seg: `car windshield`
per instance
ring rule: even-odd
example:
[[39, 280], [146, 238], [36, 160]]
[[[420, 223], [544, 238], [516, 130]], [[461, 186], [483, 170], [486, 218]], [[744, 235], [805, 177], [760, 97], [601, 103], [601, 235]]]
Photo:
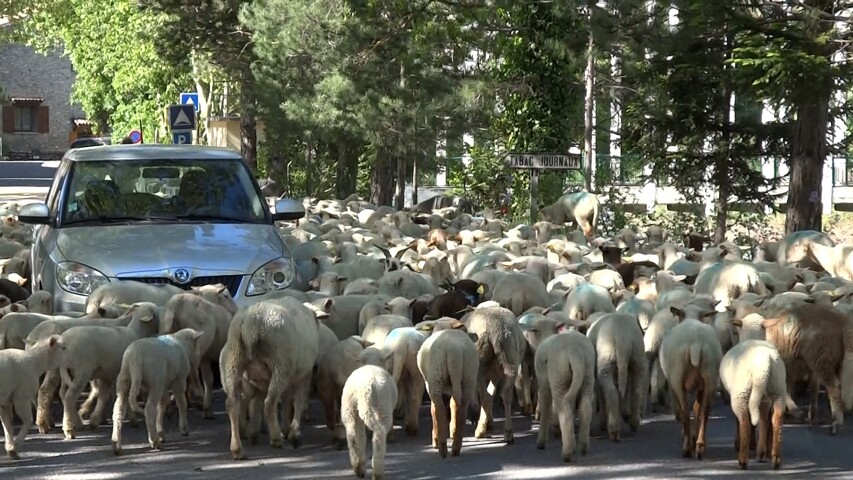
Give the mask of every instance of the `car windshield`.
[[241, 162], [233, 160], [195, 160], [189, 159], [159, 160], [116, 160], [73, 162], [62, 212], [63, 225], [106, 224], [144, 222], [200, 222], [267, 223], [266, 206], [256, 191], [248, 171]]

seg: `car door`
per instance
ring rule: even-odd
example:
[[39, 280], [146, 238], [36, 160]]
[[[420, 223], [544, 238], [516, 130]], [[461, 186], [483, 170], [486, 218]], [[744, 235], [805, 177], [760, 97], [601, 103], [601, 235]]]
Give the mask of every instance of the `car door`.
[[48, 225], [39, 224], [34, 226], [33, 231], [33, 245], [31, 251], [31, 268], [34, 278], [32, 284], [41, 287], [41, 274], [45, 261], [54, 247], [49, 240], [54, 235], [51, 235], [56, 227], [56, 219], [61, 206], [61, 193], [64, 189], [65, 182], [70, 164], [69, 160], [63, 159], [60, 163], [55, 174], [50, 188], [45, 199], [45, 203], [48, 207], [51, 216], [51, 220]]

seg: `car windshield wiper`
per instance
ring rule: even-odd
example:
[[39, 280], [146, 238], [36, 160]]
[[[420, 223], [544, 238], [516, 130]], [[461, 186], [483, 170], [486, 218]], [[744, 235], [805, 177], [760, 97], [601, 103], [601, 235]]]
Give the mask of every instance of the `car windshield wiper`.
[[89, 217], [76, 220], [70, 220], [63, 222], [65, 225], [78, 224], [105, 224], [116, 223], [157, 220], [161, 219], [157, 217], [141, 216], [99, 216], [97, 217]]
[[212, 221], [234, 222], [239, 223], [245, 223], [248, 221], [243, 218], [232, 217], [220, 215], [210, 214], [185, 214], [183, 215], [176, 215], [175, 218], [182, 220]]

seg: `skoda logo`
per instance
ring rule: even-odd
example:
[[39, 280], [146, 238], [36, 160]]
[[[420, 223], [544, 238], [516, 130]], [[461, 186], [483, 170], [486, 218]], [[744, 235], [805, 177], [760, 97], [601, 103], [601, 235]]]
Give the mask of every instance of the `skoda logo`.
[[188, 282], [190, 279], [190, 273], [187, 269], [183, 268], [179, 268], [174, 271], [173, 276], [177, 282], [182, 284]]

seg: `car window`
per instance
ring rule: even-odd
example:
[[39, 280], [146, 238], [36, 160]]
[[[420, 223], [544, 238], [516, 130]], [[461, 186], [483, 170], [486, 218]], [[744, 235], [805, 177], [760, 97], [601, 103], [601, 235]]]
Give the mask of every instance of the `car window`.
[[258, 195], [250, 174], [241, 162], [233, 160], [131, 160], [75, 162], [70, 173], [68, 192], [64, 207], [64, 224], [145, 220], [163, 222], [220, 221], [268, 223], [266, 205]]
[[69, 161], [61, 161], [56, 171], [51, 185], [47, 194], [45, 202], [53, 216], [58, 212], [58, 199], [60, 198], [61, 188], [69, 169]]

